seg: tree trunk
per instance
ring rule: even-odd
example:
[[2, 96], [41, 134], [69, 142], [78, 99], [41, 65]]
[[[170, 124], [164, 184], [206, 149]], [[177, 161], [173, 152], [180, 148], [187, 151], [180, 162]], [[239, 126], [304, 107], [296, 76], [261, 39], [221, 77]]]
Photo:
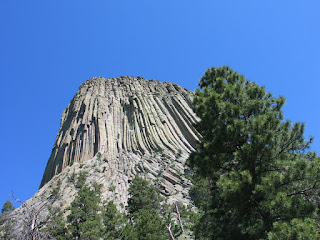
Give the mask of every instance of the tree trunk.
[[178, 220], [180, 224], [180, 227], [183, 234], [184, 232], [184, 230], [181, 218], [179, 210], [177, 203], [175, 203], [177, 213], [178, 217]]

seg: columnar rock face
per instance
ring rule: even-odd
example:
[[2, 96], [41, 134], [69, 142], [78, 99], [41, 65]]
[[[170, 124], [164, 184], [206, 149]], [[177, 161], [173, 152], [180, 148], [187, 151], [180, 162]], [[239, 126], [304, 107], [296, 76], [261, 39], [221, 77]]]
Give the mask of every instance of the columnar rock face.
[[[52, 177], [61, 172], [68, 166], [91, 159], [99, 153], [110, 163], [110, 167], [114, 167], [121, 171], [129, 171], [128, 175], [136, 173], [138, 163], [141, 159], [156, 153], [166, 154], [166, 159], [173, 158], [179, 153], [183, 159], [180, 167], [182, 172], [184, 162], [189, 153], [194, 149], [199, 136], [192, 125], [198, 120], [191, 107], [193, 93], [173, 83], [148, 80], [138, 77], [121, 76], [123, 77], [107, 79], [100, 77], [90, 79], [81, 85], [79, 90], [63, 113], [61, 121], [61, 126], [41, 182], [41, 187], [49, 181]], [[177, 181], [177, 177], [169, 173], [164, 173], [164, 178], [169, 182]], [[159, 174], [162, 163], [157, 163], [154, 169], [150, 166], [149, 170]], [[151, 165], [146, 161], [144, 165]], [[140, 168], [148, 168], [144, 166]]]
[[22, 240], [21, 233], [29, 231], [36, 218], [38, 222], [47, 222], [50, 217], [49, 207], [58, 209], [64, 213], [65, 218], [68, 214], [68, 208], [79, 190], [77, 182], [81, 173], [87, 174], [86, 183], [89, 187], [99, 183], [101, 187], [101, 200], [113, 201], [120, 211], [124, 212], [129, 199], [128, 189], [133, 178], [137, 175], [149, 180], [159, 187], [168, 204], [180, 203], [186, 206], [193, 206], [188, 193], [192, 183], [186, 177], [188, 170], [185, 166], [186, 160], [200, 138], [193, 126], [198, 120], [191, 107], [193, 93], [173, 83], [123, 76], [123, 77], [107, 79], [100, 77], [91, 79], [82, 84], [74, 97], [63, 113], [60, 128], [50, 157], [45, 170], [39, 191], [34, 196], [13, 212], [12, 217], [17, 220], [13, 226], [13, 230]]

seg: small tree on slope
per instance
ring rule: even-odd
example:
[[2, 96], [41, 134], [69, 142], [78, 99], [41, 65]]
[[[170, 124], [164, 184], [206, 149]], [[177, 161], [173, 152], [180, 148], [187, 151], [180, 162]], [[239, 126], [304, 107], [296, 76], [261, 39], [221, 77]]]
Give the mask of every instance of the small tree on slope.
[[135, 239], [147, 240], [150, 239], [157, 240], [161, 240], [168, 239], [168, 233], [165, 227], [165, 223], [161, 216], [161, 210], [163, 210], [161, 204], [160, 205], [161, 198], [160, 194], [157, 188], [153, 186], [150, 182], [138, 176], [136, 176], [133, 180], [128, 190], [130, 197], [128, 200], [128, 216], [132, 225], [127, 225], [126, 229], [124, 229], [125, 235], [124, 239], [132, 240]]
[[11, 225], [15, 223], [12, 222], [12, 216], [9, 216], [10, 213], [15, 209], [11, 201], [9, 201], [9, 200], [5, 202], [1, 210], [0, 219], [0, 239], [8, 239], [12, 238], [10, 237]]
[[6, 214], [14, 210], [15, 209], [11, 201], [7, 200], [9, 201], [6, 201], [3, 205], [2, 209], [1, 210], [1, 214]]
[[81, 174], [78, 180], [78, 184], [80, 188], [77, 194], [77, 196], [71, 204], [70, 208], [71, 212], [67, 217], [68, 226], [68, 230], [71, 234], [74, 239], [101, 239], [103, 232], [103, 228], [101, 215], [99, 213], [101, 210], [101, 206], [100, 190], [101, 186], [97, 185], [94, 185], [94, 189], [91, 189], [85, 182], [85, 177], [82, 178]]
[[[303, 124], [283, 120], [283, 114], [281, 109], [285, 102], [283, 97], [275, 98], [262, 87], [233, 71], [229, 67], [209, 68], [199, 83], [200, 89], [196, 91], [194, 102], [194, 110], [201, 120], [196, 127], [203, 137], [195, 152], [191, 154], [188, 163], [195, 172], [196, 178], [206, 182], [210, 186], [207, 201], [198, 201], [198, 208], [204, 206], [204, 214], [196, 229], [196, 237], [202, 239], [319, 239], [317, 226], [319, 223], [317, 213], [320, 174], [319, 159], [315, 153], [306, 152], [312, 140], [306, 141], [303, 136], [304, 130]], [[192, 191], [196, 193], [202, 191]]]

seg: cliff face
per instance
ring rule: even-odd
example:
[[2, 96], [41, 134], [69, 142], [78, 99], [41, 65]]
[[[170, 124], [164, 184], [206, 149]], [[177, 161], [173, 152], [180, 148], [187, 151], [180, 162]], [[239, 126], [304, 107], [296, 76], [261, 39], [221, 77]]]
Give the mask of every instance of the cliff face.
[[48, 209], [58, 209], [63, 212], [65, 218], [68, 214], [68, 208], [79, 190], [77, 182], [81, 173], [87, 174], [86, 183], [89, 187], [97, 184], [101, 185], [101, 200], [113, 201], [120, 211], [124, 212], [128, 201], [128, 188], [133, 178], [137, 175], [149, 180], [159, 187], [168, 204], [180, 203], [186, 206], [192, 206], [188, 193], [192, 183], [185, 176], [188, 171], [185, 166], [186, 160], [198, 141], [200, 137], [192, 125], [198, 120], [191, 108], [193, 93], [173, 83], [124, 76], [117, 78], [107, 79], [100, 77], [91, 79], [82, 84], [74, 97], [63, 113], [60, 128], [43, 176], [39, 191], [10, 215], [16, 221], [11, 227], [17, 239], [24, 239], [23, 234], [29, 232], [35, 221], [39, 223], [47, 223], [52, 215]]
[[[109, 163], [110, 167], [126, 172], [129, 177], [136, 174], [138, 170], [137, 165], [142, 159], [156, 153], [161, 153], [165, 155], [164, 159], [172, 159], [179, 154], [183, 159], [178, 170], [183, 172], [185, 158], [194, 148], [199, 136], [193, 126], [197, 119], [191, 108], [193, 93], [173, 83], [150, 80], [146, 80], [140, 77], [121, 76], [123, 77], [107, 79], [100, 77], [90, 79], [80, 86], [79, 90], [63, 113], [60, 128], [50, 157], [46, 167], [40, 187], [44, 186], [48, 181], [61, 172], [68, 166], [91, 159], [99, 153]], [[165, 162], [157, 162], [157, 166], [149, 167], [157, 176]], [[144, 171], [142, 166], [140, 171]]]

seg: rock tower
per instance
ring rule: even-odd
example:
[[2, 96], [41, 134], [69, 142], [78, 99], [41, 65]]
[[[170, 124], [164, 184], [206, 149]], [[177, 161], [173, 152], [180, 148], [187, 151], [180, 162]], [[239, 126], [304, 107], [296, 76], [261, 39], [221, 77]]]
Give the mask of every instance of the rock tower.
[[11, 217], [15, 219], [15, 223], [12, 227], [12, 231], [22, 239], [22, 234], [29, 232], [35, 221], [39, 223], [47, 222], [51, 215], [50, 209], [58, 209], [64, 213], [65, 218], [68, 214], [68, 208], [79, 190], [77, 182], [81, 173], [86, 175], [86, 184], [92, 187], [95, 183], [101, 186], [101, 200], [113, 201], [119, 210], [124, 212], [128, 201], [128, 189], [133, 178], [137, 175], [151, 181], [158, 186], [167, 203], [172, 204], [178, 203], [188, 206], [193, 207], [188, 193], [192, 183], [186, 176], [188, 170], [185, 165], [186, 160], [195, 147], [200, 136], [193, 126], [199, 120], [191, 108], [193, 93], [173, 83], [149, 80], [139, 77], [121, 76], [123, 77], [106, 79], [101, 77], [93, 78], [82, 84], [76, 94], [62, 114], [61, 125], [58, 133], [38, 191], [35, 195], [12, 213]]
[[[94, 180], [106, 186], [105, 197], [119, 200], [125, 204], [127, 199], [127, 189], [132, 178], [137, 174], [144, 174], [149, 180], [159, 180], [163, 195], [173, 197], [172, 201], [179, 199], [183, 201], [188, 192], [189, 182], [183, 176], [185, 169], [185, 162], [190, 152], [194, 149], [199, 135], [192, 125], [198, 120], [191, 107], [193, 95], [190, 91], [170, 82], [162, 82], [154, 80], [146, 80], [140, 77], [121, 76], [123, 77], [106, 79], [102, 77], [92, 78], [81, 85], [78, 91], [62, 115], [60, 128], [43, 176], [40, 188], [50, 181], [53, 177], [74, 165], [79, 166], [86, 165], [87, 170], [94, 168], [103, 173], [100, 178], [96, 172]], [[115, 194], [107, 194], [109, 185], [115, 186]], [[97, 159], [104, 160], [97, 163]]]

